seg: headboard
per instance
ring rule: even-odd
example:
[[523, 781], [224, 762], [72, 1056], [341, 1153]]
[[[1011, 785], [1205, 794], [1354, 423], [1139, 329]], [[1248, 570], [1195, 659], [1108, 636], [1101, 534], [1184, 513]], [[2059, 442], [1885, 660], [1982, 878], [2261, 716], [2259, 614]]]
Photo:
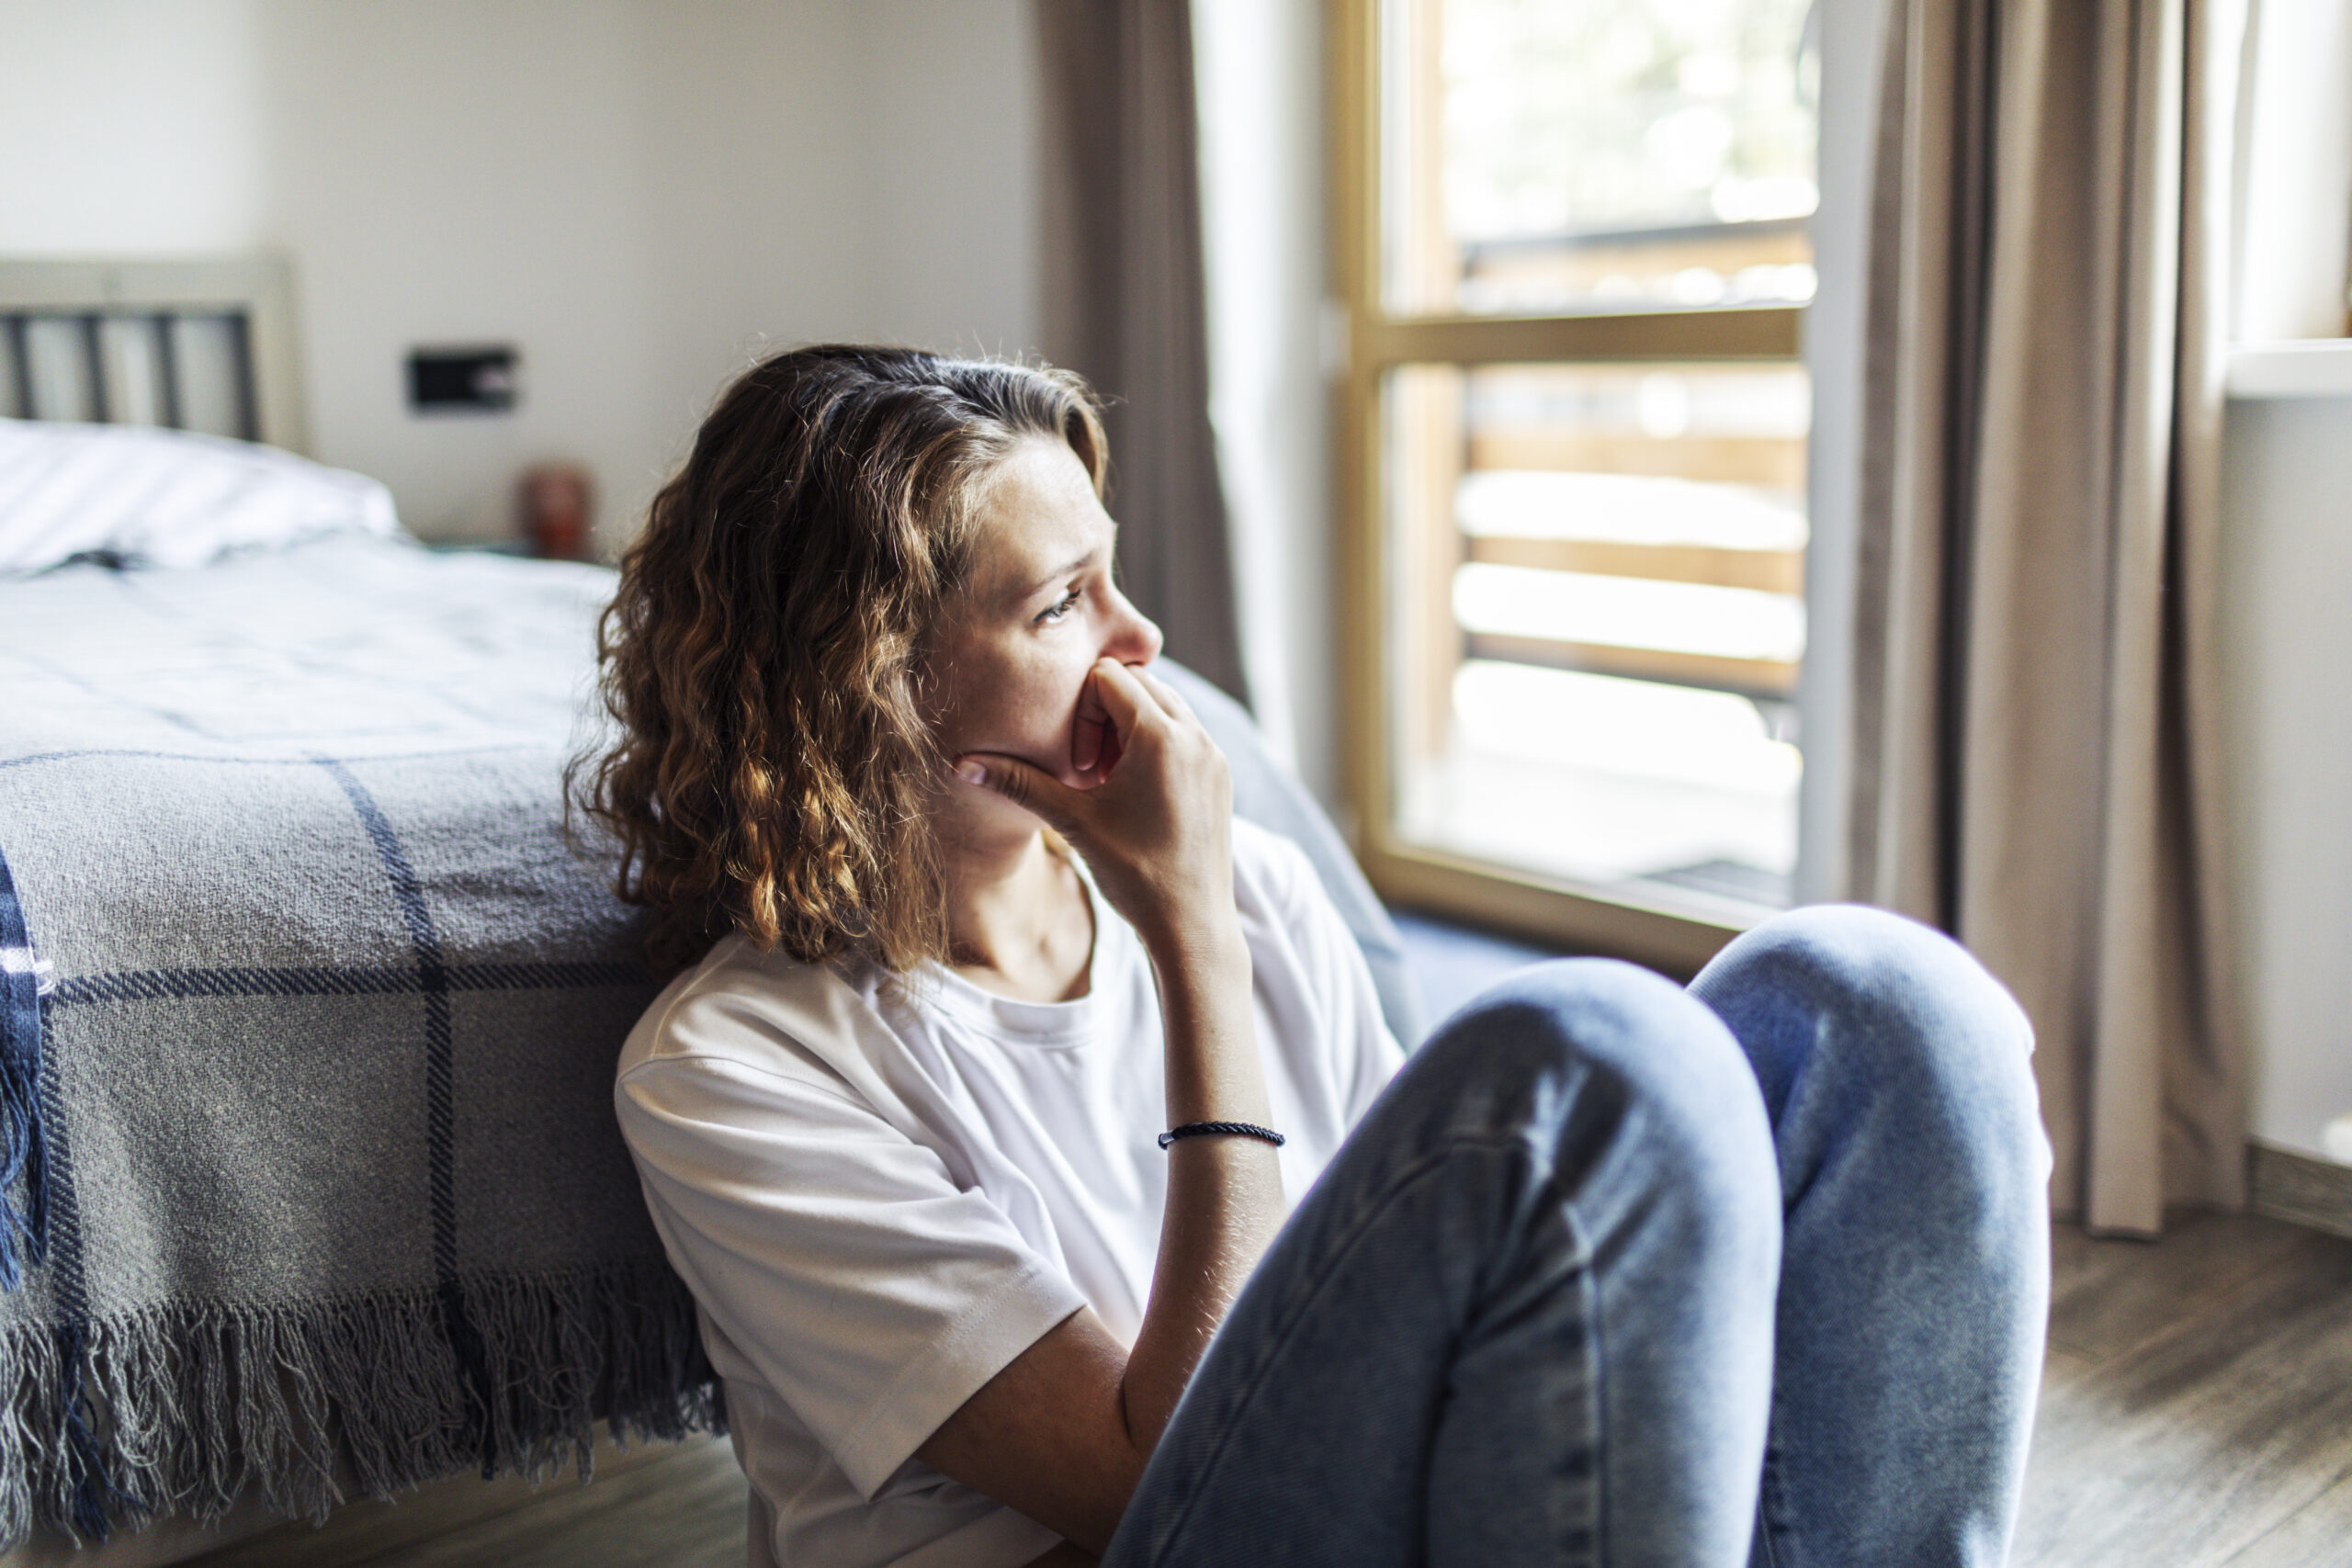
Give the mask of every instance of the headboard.
[[0, 416], [165, 426], [257, 440], [298, 453], [308, 449], [294, 334], [290, 268], [281, 257], [188, 260], [0, 260]]

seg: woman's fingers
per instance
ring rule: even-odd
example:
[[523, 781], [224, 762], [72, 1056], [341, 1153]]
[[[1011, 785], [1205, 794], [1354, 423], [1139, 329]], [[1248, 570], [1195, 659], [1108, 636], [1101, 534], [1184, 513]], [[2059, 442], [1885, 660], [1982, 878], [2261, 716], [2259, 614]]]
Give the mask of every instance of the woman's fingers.
[[1137, 678], [1136, 671], [1107, 657], [1097, 660], [1088, 683], [1122, 739], [1130, 737], [1147, 714], [1158, 714], [1164, 711]]
[[1138, 682], [1170, 716], [1181, 719], [1193, 718], [1192, 711], [1181, 693], [1161, 676], [1145, 665], [1128, 667]]
[[1082, 686], [1073, 723], [1070, 761], [1072, 769], [1081, 774], [1092, 773], [1106, 762], [1104, 740], [1109, 726], [1108, 716], [1094, 691], [1095, 683], [1091, 674]]
[[990, 790], [1027, 809], [1069, 837], [1081, 834], [1088, 797], [1085, 792], [1069, 789], [1048, 773], [1022, 759], [996, 753], [971, 753], [956, 759], [953, 770], [965, 783]]
[[1070, 762], [1075, 773], [1107, 774], [1130, 745], [1136, 718], [1144, 704], [1134, 694], [1106, 689], [1105, 671], [1121, 670], [1115, 660], [1102, 658], [1082, 684], [1073, 722]]

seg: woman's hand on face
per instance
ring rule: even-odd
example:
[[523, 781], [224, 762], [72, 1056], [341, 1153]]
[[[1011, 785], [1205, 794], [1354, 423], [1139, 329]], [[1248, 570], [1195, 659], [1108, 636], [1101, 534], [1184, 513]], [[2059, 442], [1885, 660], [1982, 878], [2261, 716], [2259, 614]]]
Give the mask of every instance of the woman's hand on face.
[[1234, 917], [1230, 852], [1231, 785], [1227, 761], [1180, 694], [1147, 670], [1105, 658], [1097, 661], [1081, 695], [1072, 736], [1072, 771], [1102, 780], [1091, 788], [1077, 789], [1020, 758], [978, 752], [956, 759], [956, 771], [967, 783], [990, 789], [1044, 818], [1082, 852], [1106, 897], [1151, 945], [1212, 939], [1226, 933]]

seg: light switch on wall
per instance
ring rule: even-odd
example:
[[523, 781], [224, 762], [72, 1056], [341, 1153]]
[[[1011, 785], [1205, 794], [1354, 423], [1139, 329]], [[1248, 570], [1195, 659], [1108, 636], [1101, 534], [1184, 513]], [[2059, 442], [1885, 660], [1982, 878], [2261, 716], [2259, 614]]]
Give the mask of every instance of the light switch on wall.
[[407, 360], [408, 404], [412, 412], [507, 412], [514, 406], [519, 391], [518, 354], [512, 345], [474, 346], [412, 349]]

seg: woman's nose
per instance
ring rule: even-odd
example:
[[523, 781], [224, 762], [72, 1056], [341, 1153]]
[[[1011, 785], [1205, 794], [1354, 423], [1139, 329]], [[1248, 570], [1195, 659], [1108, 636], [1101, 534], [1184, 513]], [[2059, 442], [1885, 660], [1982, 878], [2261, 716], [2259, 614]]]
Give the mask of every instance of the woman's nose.
[[1157, 625], [1140, 613], [1121, 592], [1115, 595], [1116, 614], [1103, 648], [1103, 654], [1125, 664], [1148, 664], [1159, 655], [1163, 641], [1162, 634]]

